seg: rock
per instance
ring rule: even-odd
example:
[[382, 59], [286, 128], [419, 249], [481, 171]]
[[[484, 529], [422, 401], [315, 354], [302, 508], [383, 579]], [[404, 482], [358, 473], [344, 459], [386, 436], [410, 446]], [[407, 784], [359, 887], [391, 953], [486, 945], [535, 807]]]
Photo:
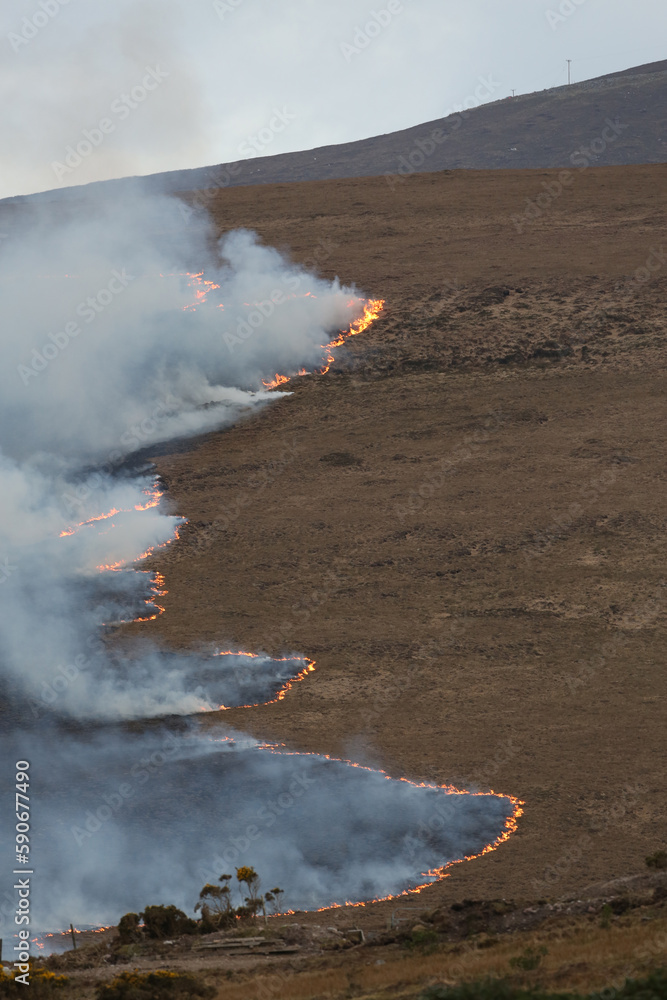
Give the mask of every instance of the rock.
[[499, 915], [504, 915], [512, 911], [515, 908], [505, 900], [493, 900], [491, 903], [491, 909], [494, 914]]
[[357, 944], [363, 944], [365, 941], [365, 936], [363, 930], [359, 928], [354, 928], [352, 929], [348, 929], [343, 932], [346, 939], [351, 942]]

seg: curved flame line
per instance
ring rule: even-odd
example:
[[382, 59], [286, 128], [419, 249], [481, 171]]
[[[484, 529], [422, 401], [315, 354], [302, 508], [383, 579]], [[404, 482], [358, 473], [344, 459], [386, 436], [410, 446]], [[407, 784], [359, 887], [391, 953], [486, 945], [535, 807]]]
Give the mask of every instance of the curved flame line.
[[[313, 373], [322, 375], [329, 371], [331, 364], [335, 361], [332, 351], [335, 347], [341, 346], [346, 340], [363, 332], [379, 317], [385, 306], [385, 300], [379, 299], [375, 300], [367, 300], [364, 306], [364, 313], [360, 318], [352, 322], [346, 330], [340, 332], [336, 338], [321, 348], [327, 351], [327, 363], [319, 369], [315, 369]], [[262, 383], [267, 390], [272, 390], [290, 381], [292, 377], [277, 373], [271, 380], [262, 380]], [[301, 377], [310, 373], [303, 367], [296, 374]], [[351, 308], [355, 304], [353, 299], [347, 306]]]

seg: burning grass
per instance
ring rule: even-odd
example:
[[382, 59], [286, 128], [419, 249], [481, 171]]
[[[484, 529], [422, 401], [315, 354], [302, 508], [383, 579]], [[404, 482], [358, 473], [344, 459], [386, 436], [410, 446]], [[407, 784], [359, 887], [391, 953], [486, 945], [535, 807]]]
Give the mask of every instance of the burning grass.
[[[327, 353], [326, 362], [322, 367], [316, 370], [317, 374], [326, 374], [334, 361], [333, 349], [344, 344], [346, 340], [363, 332], [380, 316], [384, 309], [385, 304], [384, 300], [378, 299], [376, 300], [367, 300], [364, 304], [362, 315], [356, 320], [352, 322], [346, 330], [340, 331], [337, 337], [322, 347]], [[273, 379], [262, 381], [267, 390], [278, 388], [291, 380], [289, 376], [277, 372]], [[303, 367], [296, 374], [301, 377], [311, 373]], [[349, 308], [353, 308], [355, 304], [354, 300], [348, 303]]]

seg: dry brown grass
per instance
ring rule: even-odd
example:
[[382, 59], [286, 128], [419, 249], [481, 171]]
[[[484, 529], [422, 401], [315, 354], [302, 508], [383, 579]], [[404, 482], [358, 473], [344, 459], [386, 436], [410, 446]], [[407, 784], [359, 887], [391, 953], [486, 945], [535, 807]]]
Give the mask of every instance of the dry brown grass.
[[[519, 833], [498, 851], [456, 869], [421, 896], [428, 910], [463, 899], [566, 897], [615, 873], [632, 873], [663, 843], [667, 785], [662, 774], [666, 644], [664, 622], [665, 515], [659, 488], [665, 465], [664, 324], [667, 267], [640, 288], [630, 277], [631, 305], [615, 308], [617, 280], [634, 273], [664, 241], [665, 167], [582, 171], [571, 193], [519, 237], [509, 220], [550, 174], [497, 171], [418, 176], [396, 194], [381, 179], [220, 191], [211, 204], [220, 230], [246, 225], [303, 261], [314, 258], [320, 238], [333, 241], [322, 269], [387, 300], [385, 318], [349, 343], [349, 367], [320, 378], [295, 380], [294, 393], [253, 419], [157, 460], [175, 510], [189, 519], [177, 544], [163, 551], [154, 564], [166, 577], [165, 615], [126, 627], [124, 634], [182, 649], [209, 643], [278, 653], [296, 650], [317, 660], [317, 671], [280, 703], [226, 714], [223, 722], [298, 750], [376, 760], [391, 776], [493, 787], [527, 802]], [[561, 360], [504, 361], [579, 336], [587, 341]], [[346, 451], [363, 463], [334, 468], [321, 457]], [[581, 514], [566, 530], [559, 527], [575, 503]], [[384, 924], [392, 904], [377, 904], [377, 918]], [[437, 471], [451, 461], [455, 467], [442, 481]]]
[[[328, 968], [310, 969], [259, 975], [236, 982], [227, 982], [219, 994], [220, 1000], [335, 1000], [351, 996], [370, 1000], [374, 997], [413, 997], [432, 984], [453, 984], [490, 977], [511, 979], [518, 984], [553, 990], [585, 993], [621, 984], [627, 978], [641, 977], [667, 963], [667, 918], [647, 924], [636, 920], [603, 929], [598, 924], [576, 921], [544, 931], [513, 935], [509, 938], [443, 946], [433, 953], [405, 951], [364, 950], [332, 957]], [[541, 948], [549, 949], [537, 971], [519, 973], [510, 966], [510, 960], [523, 954], [527, 948]]]

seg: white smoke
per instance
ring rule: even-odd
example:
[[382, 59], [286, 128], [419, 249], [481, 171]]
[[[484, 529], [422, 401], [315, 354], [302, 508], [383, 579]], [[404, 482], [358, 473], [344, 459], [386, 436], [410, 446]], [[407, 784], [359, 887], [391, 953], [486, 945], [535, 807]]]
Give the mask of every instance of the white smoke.
[[[158, 171], [179, 146], [192, 163], [210, 162], [211, 123], [206, 98], [209, 89], [201, 82], [201, 61], [196, 59], [195, 37], [202, 35], [201, 16], [215, 28], [218, 22], [211, 3], [200, 4], [197, 12], [180, 0], [98, 0], [93, 5], [71, 0], [45, 0], [35, 3], [7, 0], [0, 12], [0, 35], [4, 49], [0, 68], [0, 122], [4, 139], [0, 159], [3, 178], [2, 197], [87, 183], [105, 178]], [[190, 36], [191, 44], [183, 45], [185, 36]]]
[[[192, 728], [176, 732], [71, 734], [54, 758], [52, 746], [36, 733], [30, 735], [29, 750], [36, 775], [48, 771], [48, 781], [40, 781], [33, 819], [40, 888], [37, 930], [62, 928], [72, 920], [93, 924], [115, 923], [124, 912], [171, 902], [191, 914], [201, 886], [250, 863], [263, 879], [264, 890], [279, 883], [289, 909], [309, 909], [394, 895], [435, 881], [442, 866], [475, 854], [502, 835], [514, 807], [509, 799], [493, 795], [465, 795], [388, 779], [385, 774], [316, 756], [277, 752], [228, 729], [218, 729], [214, 738]], [[10, 891], [0, 895], [0, 928], [11, 920], [15, 905]], [[11, 870], [11, 836], [6, 837], [0, 856]]]
[[[94, 597], [102, 586], [99, 566], [119, 569], [172, 538], [180, 519], [145, 507], [151, 483], [144, 478], [118, 478], [117, 468], [132, 453], [166, 440], [223, 426], [273, 399], [261, 382], [277, 373], [324, 364], [330, 337], [363, 313], [364, 300], [352, 289], [324, 281], [297, 267], [246, 231], [230, 233], [216, 245], [204, 218], [199, 226], [186, 226], [178, 201], [147, 197], [132, 205], [104, 205], [86, 218], [34, 226], [27, 236], [2, 250], [0, 280], [3, 289], [0, 345], [5, 361], [0, 373], [0, 560], [7, 560], [1, 593], [7, 613], [0, 637], [2, 676], [21, 686], [26, 696], [42, 700], [54, 672], [72, 673], [82, 657], [88, 667], [58, 698], [58, 712], [87, 717], [121, 718], [195, 711], [231, 701], [225, 686], [207, 695], [194, 683], [200, 660], [165, 671], [159, 656], [143, 656], [128, 679], [94, 638], [100, 625], [123, 617], [117, 607]], [[117, 601], [123, 590], [136, 601], [137, 579], [130, 572], [114, 583]], [[118, 513], [102, 522], [84, 523], [114, 510]], [[217, 661], [221, 677], [231, 661]]]
[[[0, 274], [4, 318], [0, 340], [4, 363], [0, 375], [0, 445], [5, 453], [23, 459], [47, 453], [78, 464], [123, 456], [137, 447], [218, 426], [267, 401], [261, 378], [323, 363], [331, 332], [345, 327], [363, 311], [363, 303], [354, 290], [320, 280], [286, 261], [277, 251], [261, 245], [252, 233], [242, 231], [229, 234], [211, 251], [212, 233], [205, 227], [186, 226], [177, 201], [148, 196], [130, 204], [105, 204], [86, 219], [34, 228], [29, 237], [0, 245]], [[202, 270], [214, 287], [204, 301], [197, 301], [197, 283], [187, 273]]]
[[[181, 518], [159, 506], [154, 478], [140, 454], [161, 442], [227, 425], [271, 402], [262, 380], [326, 363], [328, 342], [363, 314], [365, 301], [355, 289], [320, 280], [246, 232], [230, 233], [217, 243], [205, 219], [186, 227], [178, 202], [148, 196], [133, 205], [99, 205], [82, 218], [46, 220], [4, 247], [0, 256], [2, 300], [0, 403], [0, 745], [5, 762], [0, 793], [9, 802], [14, 760], [30, 760], [33, 780], [33, 852], [43, 888], [34, 901], [41, 929], [71, 921], [111, 921], [130, 908], [171, 901], [191, 911], [200, 887], [237, 862], [254, 864], [273, 881], [285, 883], [290, 906], [317, 906], [397, 892], [424, 881], [423, 873], [482, 848], [501, 834], [515, 807], [508, 798], [458, 796], [386, 780], [386, 776], [317, 758], [280, 755], [224, 731], [214, 738], [183, 721], [175, 734], [147, 725], [141, 735], [121, 727], [128, 721], [271, 701], [306, 665], [304, 658], [177, 653], [144, 644], [121, 652], [113, 641], [113, 626], [146, 610], [151, 576], [131, 568], [140, 555], [173, 539]], [[5, 812], [2, 822], [3, 871], [11, 872], [14, 816]], [[8, 887], [0, 899], [3, 915], [12, 914], [12, 891]]]

